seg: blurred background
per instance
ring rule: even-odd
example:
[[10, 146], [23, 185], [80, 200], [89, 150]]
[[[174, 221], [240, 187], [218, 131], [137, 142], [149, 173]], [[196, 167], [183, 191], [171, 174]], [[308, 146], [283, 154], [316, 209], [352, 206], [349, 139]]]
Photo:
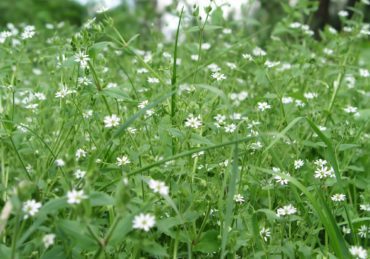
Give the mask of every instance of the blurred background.
[[[179, 5], [185, 5], [187, 11], [191, 14], [194, 3], [199, 5], [200, 14], [203, 18], [205, 14], [203, 8], [209, 4], [209, 0], [0, 0], [0, 24], [2, 28], [9, 23], [19, 24], [24, 23], [43, 27], [47, 23], [57, 23], [64, 22], [76, 26], [80, 26], [89, 18], [94, 17], [97, 11], [108, 9], [109, 16], [113, 17], [116, 25], [122, 30], [128, 29], [131, 31], [135, 30], [139, 33], [144, 33], [155, 26], [169, 36], [176, 26], [177, 16], [176, 11]], [[315, 32], [323, 28], [327, 24], [338, 30], [341, 29], [340, 19], [337, 13], [341, 10], [348, 10], [351, 17], [355, 4], [361, 2], [370, 4], [369, 0], [213, 0], [223, 12], [223, 16], [225, 20], [235, 21], [235, 24], [249, 26], [270, 25], [270, 32], [276, 23], [281, 20], [286, 13], [283, 6], [300, 8], [304, 5], [305, 10], [298, 10], [304, 12], [311, 8], [315, 10], [314, 15], [306, 18], [308, 22]], [[370, 18], [369, 4], [363, 11], [365, 22], [369, 22]]]

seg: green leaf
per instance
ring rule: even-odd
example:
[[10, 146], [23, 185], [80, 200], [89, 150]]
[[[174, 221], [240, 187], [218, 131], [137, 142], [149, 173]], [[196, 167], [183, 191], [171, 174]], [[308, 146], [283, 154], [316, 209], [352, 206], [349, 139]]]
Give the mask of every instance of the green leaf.
[[114, 205], [114, 198], [105, 193], [101, 192], [93, 192], [89, 195], [89, 199], [90, 201], [92, 206], [103, 206]]
[[[221, 26], [211, 25], [207, 25], [206, 27], [205, 25], [204, 31], [210, 31], [214, 30], [223, 29], [223, 27]], [[201, 27], [197, 26], [194, 26], [185, 31], [188, 32], [196, 32], [200, 31]]]
[[194, 251], [196, 251], [204, 253], [211, 253], [219, 251], [221, 241], [218, 239], [219, 232], [215, 230], [209, 230], [202, 234], [200, 241], [194, 246]]
[[85, 228], [84, 224], [81, 224], [81, 222], [69, 220], [59, 220], [57, 223], [57, 230], [58, 230], [71, 240], [71, 245], [72, 243], [74, 247], [75, 246], [88, 251], [92, 251], [97, 250], [98, 246], [94, 239], [90, 237]]
[[165, 248], [159, 244], [153, 241], [145, 241], [144, 243], [143, 241], [142, 250], [144, 251], [151, 255], [155, 256], [166, 257], [168, 256], [167, 252]]

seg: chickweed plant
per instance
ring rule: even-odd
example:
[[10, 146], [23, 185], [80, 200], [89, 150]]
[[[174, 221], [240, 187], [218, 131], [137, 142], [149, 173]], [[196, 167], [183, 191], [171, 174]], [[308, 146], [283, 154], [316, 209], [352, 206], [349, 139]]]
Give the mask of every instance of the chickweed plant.
[[62, 23], [40, 27], [22, 24], [9, 24], [1, 29], [0, 38], [0, 174], [1, 213], [0, 218], [0, 258], [308, 258], [368, 258], [370, 239], [370, 49], [369, 45], [370, 25], [363, 23], [362, 13], [367, 1], [358, 2], [350, 19], [346, 9], [338, 13], [344, 29], [340, 31], [326, 25], [318, 41], [308, 23], [316, 10], [311, 1], [299, 1], [295, 7], [283, 4], [286, 15], [271, 30], [270, 40], [263, 42], [258, 37], [267, 29], [263, 26], [241, 24], [223, 19], [221, 8], [212, 3], [205, 9], [206, 19], [199, 19], [199, 8], [172, 10], [178, 17], [178, 28], [169, 43], [154, 26], [150, 36], [118, 30], [108, 12], [100, 12], [79, 29]]

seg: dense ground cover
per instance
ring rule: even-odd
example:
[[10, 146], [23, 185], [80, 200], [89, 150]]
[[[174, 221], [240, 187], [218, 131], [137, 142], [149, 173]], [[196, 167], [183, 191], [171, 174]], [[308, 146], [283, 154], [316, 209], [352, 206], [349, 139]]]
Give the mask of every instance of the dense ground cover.
[[320, 41], [314, 39], [312, 30], [305, 23], [306, 17], [314, 10], [302, 4], [294, 9], [286, 6], [286, 16], [272, 31], [271, 39], [262, 46], [258, 36], [266, 27], [251, 32], [223, 19], [219, 8], [196, 25], [191, 14], [183, 14], [177, 37], [170, 42], [163, 41], [160, 32], [154, 29], [144, 42], [135, 32], [119, 32], [110, 18], [103, 13], [95, 20], [88, 21], [79, 31], [62, 23], [36, 28], [31, 25], [8, 25], [0, 35], [0, 113], [1, 211], [0, 232], [2, 238], [0, 258], [311, 258], [367, 258], [370, 232], [369, 122], [370, 72], [369, 26], [362, 22], [361, 3], [350, 20], [344, 10], [340, 14], [344, 26], [341, 32], [329, 27], [322, 31]]

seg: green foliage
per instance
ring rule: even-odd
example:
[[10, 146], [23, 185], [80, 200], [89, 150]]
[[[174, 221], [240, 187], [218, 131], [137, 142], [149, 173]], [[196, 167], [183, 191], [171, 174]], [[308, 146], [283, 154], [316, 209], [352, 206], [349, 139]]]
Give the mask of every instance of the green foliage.
[[[0, 258], [346, 258], [350, 258], [356, 253], [369, 251], [370, 169], [369, 107], [370, 51], [368, 44], [368, 29], [364, 23], [363, 4], [355, 5], [355, 16], [341, 20], [347, 29], [341, 32], [327, 26], [321, 33], [321, 41], [314, 40], [312, 28], [304, 23], [316, 8], [311, 1], [300, 1], [296, 7], [264, 1], [273, 10], [281, 10], [284, 16], [268, 17], [262, 12], [239, 23], [224, 18], [222, 8], [214, 3], [205, 9], [203, 19], [198, 19], [203, 10], [196, 7], [183, 12], [172, 42], [166, 42], [160, 30], [148, 23], [157, 17], [149, 12], [151, 3], [142, 1], [143, 8], [130, 14], [124, 5], [115, 10], [99, 14], [85, 22], [79, 30], [68, 24], [52, 29], [44, 27], [49, 18], [40, 19], [41, 25], [15, 23], [15, 28], [2, 28], [0, 51], [0, 201], [2, 207], [0, 222]], [[127, 16], [117, 15], [120, 10], [127, 10]]]

